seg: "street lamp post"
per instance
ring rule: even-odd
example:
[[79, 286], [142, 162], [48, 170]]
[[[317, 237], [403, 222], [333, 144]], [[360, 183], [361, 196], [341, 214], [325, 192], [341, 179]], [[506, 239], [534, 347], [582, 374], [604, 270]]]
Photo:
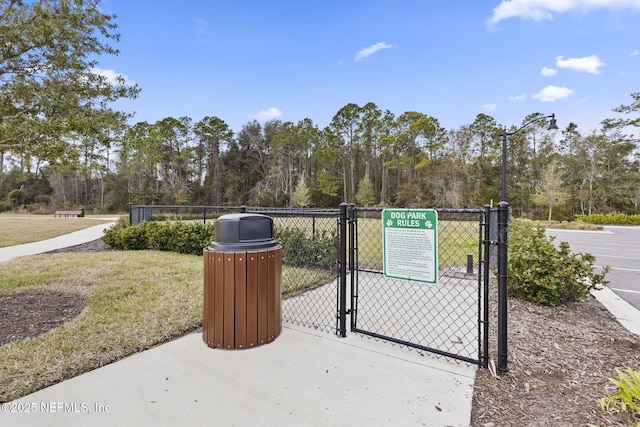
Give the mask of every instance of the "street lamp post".
[[555, 114], [538, 117], [528, 122], [516, 130], [508, 133], [505, 126], [503, 130], [502, 141], [501, 200], [499, 204], [498, 213], [498, 311], [498, 365], [497, 370], [499, 375], [503, 375], [508, 372], [507, 355], [507, 292], [508, 278], [507, 274], [508, 256], [508, 238], [509, 206], [507, 202], [506, 176], [507, 162], [507, 136], [511, 136], [526, 128], [527, 126], [544, 119], [550, 118], [548, 130], [557, 130], [558, 127], [556, 123]]
[[551, 118], [547, 130], [557, 130], [559, 129], [556, 123], [555, 114], [550, 114], [552, 115], [538, 117], [528, 122], [516, 130], [508, 133], [505, 126], [503, 129], [502, 136], [502, 172], [501, 181], [501, 201], [507, 202], [506, 176], [507, 162], [507, 137], [517, 133], [534, 123], [544, 119]]

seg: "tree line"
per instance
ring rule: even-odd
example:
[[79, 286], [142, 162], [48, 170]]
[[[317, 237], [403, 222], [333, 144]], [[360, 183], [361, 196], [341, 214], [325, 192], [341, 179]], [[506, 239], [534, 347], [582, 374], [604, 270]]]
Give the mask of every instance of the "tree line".
[[[129, 204], [303, 206], [336, 206], [343, 201], [363, 206], [476, 207], [499, 201], [501, 180], [501, 152], [503, 127], [488, 115], [479, 114], [471, 124], [448, 131], [440, 126], [436, 118], [417, 112], [406, 112], [398, 116], [369, 103], [362, 106], [347, 104], [336, 113], [328, 126], [322, 130], [308, 118], [295, 123], [273, 120], [263, 123], [248, 121], [237, 134], [219, 117], [207, 116], [195, 122], [189, 117], [165, 118], [154, 123], [140, 122], [130, 125], [123, 122], [95, 134], [66, 140], [65, 157], [41, 165], [41, 159], [27, 150], [5, 151], [4, 156], [12, 159], [13, 167], [1, 175], [0, 187], [12, 208], [16, 203], [54, 207], [72, 205], [100, 211], [124, 211]], [[627, 122], [605, 121], [601, 129], [582, 134], [573, 122], [558, 134], [546, 130], [547, 124], [543, 118], [507, 139], [507, 198], [517, 214], [546, 218], [554, 210], [557, 218], [566, 218], [576, 213], [584, 214], [618, 212], [637, 213], [640, 199], [640, 172], [636, 138], [623, 132]], [[24, 194], [18, 199], [8, 194], [20, 187]], [[524, 118], [523, 124], [542, 116], [538, 112]]]
[[[121, 78], [111, 79], [97, 72], [95, 56], [119, 53], [108, 43], [119, 38], [114, 16], [100, 13], [98, 0], [42, 0], [28, 3], [17, 0], [0, 0], [0, 36], [5, 48], [0, 50], [0, 208], [48, 212], [59, 207], [80, 206], [90, 211], [109, 212], [125, 211], [130, 204], [299, 206], [334, 207], [344, 201], [362, 206], [479, 207], [500, 201], [502, 134], [519, 128], [502, 126], [490, 115], [478, 114], [472, 123], [455, 129], [445, 130], [435, 117], [413, 110], [397, 115], [370, 102], [364, 105], [349, 103], [336, 112], [328, 126], [321, 128], [308, 118], [295, 123], [272, 120], [262, 123], [250, 120], [236, 133], [221, 118], [213, 115], [195, 120], [189, 117], [168, 117], [154, 123], [134, 122], [130, 115], [109, 108], [115, 99], [136, 97], [140, 89]], [[582, 133], [574, 122], [558, 133], [547, 131], [546, 119], [538, 120], [507, 139], [507, 195], [515, 214], [543, 218], [571, 219], [575, 213], [637, 213], [640, 196], [640, 173], [636, 134], [629, 133], [639, 125], [640, 93], [632, 93], [632, 103], [613, 109], [624, 118], [602, 120], [601, 128]], [[523, 124], [544, 116], [536, 112], [522, 119]]]

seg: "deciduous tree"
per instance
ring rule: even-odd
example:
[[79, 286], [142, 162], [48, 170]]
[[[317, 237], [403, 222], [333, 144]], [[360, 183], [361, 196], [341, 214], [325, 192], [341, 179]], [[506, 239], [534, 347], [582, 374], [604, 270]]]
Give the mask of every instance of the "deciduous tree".
[[134, 98], [140, 89], [135, 85], [128, 84], [122, 75], [113, 81], [100, 74], [97, 59], [100, 55], [117, 55], [118, 51], [109, 43], [120, 39], [114, 15], [103, 13], [99, 8], [99, 0], [0, 0], [0, 95], [0, 119], [3, 125], [0, 129], [0, 159], [6, 151], [16, 151], [30, 157], [36, 151], [34, 146], [48, 145], [47, 149], [38, 148], [37, 154], [53, 161], [64, 155], [64, 145], [59, 143], [71, 132], [80, 132], [75, 117], [104, 109], [110, 102], [123, 97]]

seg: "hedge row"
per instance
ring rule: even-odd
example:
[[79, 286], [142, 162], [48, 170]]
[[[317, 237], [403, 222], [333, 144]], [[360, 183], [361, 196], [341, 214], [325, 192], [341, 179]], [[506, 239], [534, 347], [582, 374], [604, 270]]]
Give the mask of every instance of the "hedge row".
[[[104, 238], [105, 243], [116, 249], [125, 250], [150, 250], [171, 251], [185, 254], [202, 255], [203, 251], [215, 238], [215, 229], [212, 223], [205, 224], [196, 222], [190, 223], [180, 221], [170, 222], [144, 222], [130, 226], [128, 218], [124, 217], [119, 219], [115, 225], [106, 231]], [[328, 269], [335, 269], [337, 262], [337, 233], [321, 232], [312, 237], [308, 235], [302, 228], [276, 227], [274, 231], [276, 241], [283, 247], [283, 264], [299, 267], [310, 267]]]
[[121, 217], [114, 226], [107, 230], [103, 239], [106, 243], [114, 248], [124, 250], [150, 250], [171, 251], [185, 254], [202, 255], [203, 248], [209, 245], [214, 240], [214, 228], [213, 224], [177, 222], [144, 222], [131, 226], [127, 217]]
[[278, 242], [283, 248], [283, 264], [299, 267], [312, 267], [321, 268], [329, 270], [337, 267], [338, 247], [338, 238], [336, 232], [316, 232], [313, 237], [307, 235], [306, 231], [299, 228], [279, 227], [275, 227], [274, 231], [275, 237]]
[[576, 214], [575, 217], [576, 220], [594, 224], [609, 225], [640, 225], [640, 214], [631, 215], [623, 214], [589, 214], [591, 215]]

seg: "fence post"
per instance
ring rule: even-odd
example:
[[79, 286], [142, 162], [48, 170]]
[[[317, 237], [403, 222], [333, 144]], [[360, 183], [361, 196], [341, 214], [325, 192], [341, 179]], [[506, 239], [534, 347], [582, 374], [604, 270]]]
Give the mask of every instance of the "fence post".
[[501, 201], [498, 208], [498, 338], [498, 365], [497, 370], [499, 375], [502, 376], [508, 372], [507, 335], [507, 292], [508, 278], [507, 274], [508, 256], [508, 236], [509, 206], [507, 202]]
[[339, 231], [340, 235], [339, 244], [339, 307], [339, 337], [346, 337], [346, 282], [347, 260], [347, 204], [343, 202], [340, 206]]
[[316, 218], [315, 214], [312, 214], [312, 238], [315, 238], [316, 220]]
[[350, 331], [355, 328], [356, 315], [355, 290], [355, 280], [358, 278], [355, 272], [356, 264], [356, 253], [357, 221], [357, 212], [354, 204], [351, 203], [349, 211], [349, 261], [350, 287], [350, 305], [349, 309], [350, 317]]
[[488, 368], [489, 357], [488, 353], [489, 349], [489, 300], [490, 266], [490, 255], [492, 244], [490, 236], [491, 224], [491, 205], [485, 205], [483, 228], [483, 260], [482, 264], [483, 284], [483, 350], [481, 359], [483, 368]]

